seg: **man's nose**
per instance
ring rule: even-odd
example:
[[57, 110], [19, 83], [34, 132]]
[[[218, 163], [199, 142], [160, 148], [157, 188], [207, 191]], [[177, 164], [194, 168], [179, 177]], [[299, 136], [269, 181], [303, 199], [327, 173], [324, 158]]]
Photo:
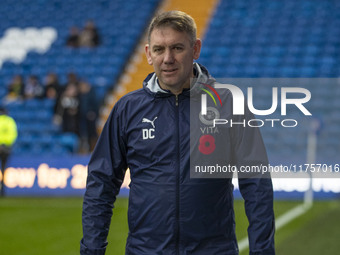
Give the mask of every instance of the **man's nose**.
[[174, 57], [173, 52], [169, 49], [168, 48], [165, 52], [164, 57], [164, 63], [167, 64], [172, 64], [174, 61]]

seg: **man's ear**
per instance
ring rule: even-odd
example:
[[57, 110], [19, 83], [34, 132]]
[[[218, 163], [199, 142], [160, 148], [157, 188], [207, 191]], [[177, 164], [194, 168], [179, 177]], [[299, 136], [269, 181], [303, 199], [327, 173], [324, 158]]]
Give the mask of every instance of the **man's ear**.
[[201, 40], [197, 38], [195, 44], [194, 42], [193, 50], [194, 48], [194, 53], [193, 57], [196, 61], [199, 58], [201, 50], [202, 44]]
[[150, 46], [151, 45], [147, 44], [145, 46], [145, 52], [148, 64], [150, 65], [154, 64], [153, 63], [151, 56]]

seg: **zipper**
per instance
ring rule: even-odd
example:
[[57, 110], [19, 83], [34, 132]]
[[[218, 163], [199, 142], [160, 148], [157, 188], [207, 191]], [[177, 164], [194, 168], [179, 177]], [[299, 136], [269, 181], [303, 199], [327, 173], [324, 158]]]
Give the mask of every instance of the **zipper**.
[[177, 94], [175, 97], [176, 114], [177, 140], [177, 162], [176, 181], [176, 254], [179, 255], [180, 253], [179, 247], [180, 235], [179, 223], [180, 213], [179, 215], [180, 209], [180, 204], [179, 206], [180, 200], [180, 195], [179, 197], [180, 189], [180, 184], [179, 186], [180, 180], [180, 140], [179, 129], [180, 131], [179, 124], [179, 99]]

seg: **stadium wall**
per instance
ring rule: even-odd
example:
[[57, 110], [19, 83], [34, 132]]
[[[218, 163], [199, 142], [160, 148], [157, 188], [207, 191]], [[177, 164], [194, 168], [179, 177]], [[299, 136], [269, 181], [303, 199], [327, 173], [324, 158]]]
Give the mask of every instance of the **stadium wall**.
[[[87, 166], [90, 156], [65, 156], [60, 158], [44, 156], [43, 158], [39, 157], [25, 156], [12, 156], [5, 172], [4, 181], [6, 186], [5, 190], [6, 196], [82, 196], [85, 190], [87, 173]], [[276, 199], [303, 199], [304, 193], [308, 190], [310, 183], [310, 178], [273, 178], [274, 194]], [[313, 185], [314, 197], [317, 199], [331, 199], [340, 197], [340, 183], [338, 178], [313, 178]], [[130, 177], [129, 171], [127, 171], [126, 177], [121, 189], [120, 196], [128, 196], [129, 188], [128, 188]], [[238, 183], [236, 179], [233, 180], [235, 188], [235, 198], [241, 198], [238, 188]]]

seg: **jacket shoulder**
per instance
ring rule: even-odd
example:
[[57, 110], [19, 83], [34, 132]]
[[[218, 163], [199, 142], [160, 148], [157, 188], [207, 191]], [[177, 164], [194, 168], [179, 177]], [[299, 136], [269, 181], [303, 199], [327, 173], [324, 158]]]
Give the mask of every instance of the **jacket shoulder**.
[[112, 109], [111, 112], [115, 112], [115, 114], [121, 115], [121, 114], [125, 115], [132, 111], [134, 111], [135, 108], [136, 110], [136, 106], [142, 107], [142, 105], [146, 104], [151, 101], [153, 97], [142, 88], [128, 93], [120, 98], [115, 104]]
[[139, 100], [144, 99], [149, 96], [145, 93], [144, 89], [141, 88], [130, 92], [121, 97], [116, 103], [114, 107], [120, 107], [123, 105], [130, 104], [128, 103], [134, 102]]

